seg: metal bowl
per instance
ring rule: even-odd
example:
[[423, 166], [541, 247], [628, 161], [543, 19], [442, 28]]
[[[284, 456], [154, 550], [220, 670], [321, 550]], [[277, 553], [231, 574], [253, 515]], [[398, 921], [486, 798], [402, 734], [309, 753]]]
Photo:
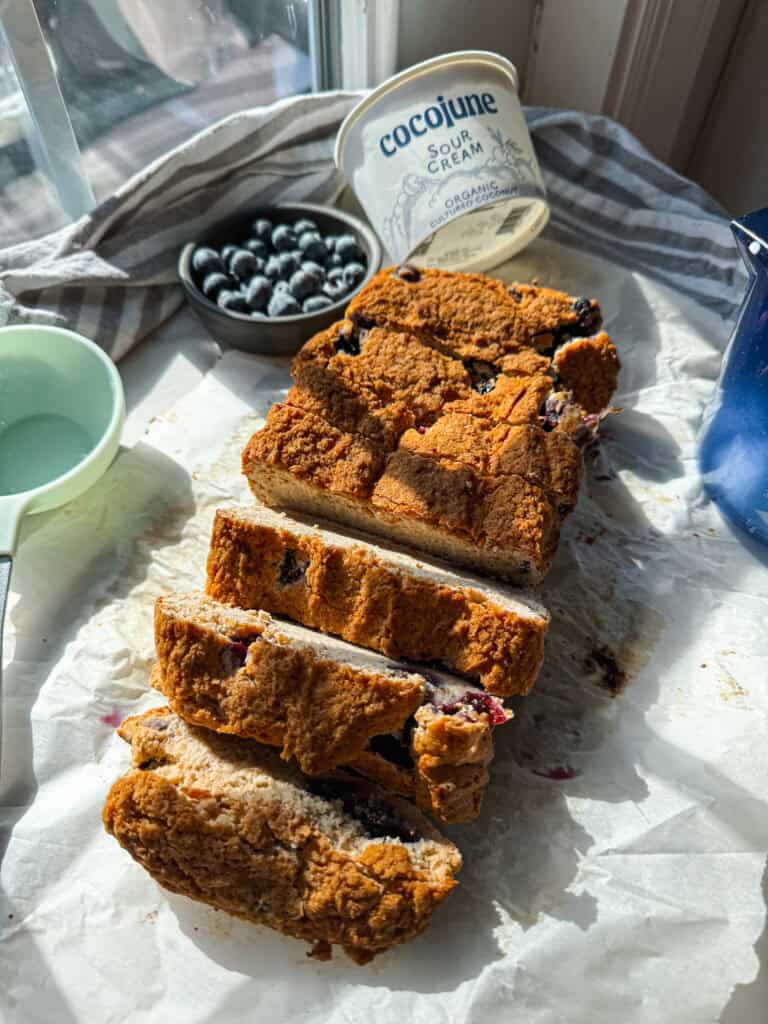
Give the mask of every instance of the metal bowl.
[[[354, 294], [362, 288], [379, 269], [381, 261], [381, 247], [375, 234], [363, 221], [345, 212], [317, 205], [296, 203], [257, 207], [245, 214], [239, 214], [216, 224], [196, 240], [185, 245], [181, 253], [178, 266], [179, 277], [192, 307], [214, 337], [227, 346], [267, 355], [293, 355], [311, 336], [343, 318], [344, 311]], [[245, 314], [224, 310], [206, 297], [195, 284], [191, 264], [192, 254], [198, 246], [209, 245], [217, 249], [228, 242], [247, 237], [252, 222], [260, 216], [292, 223], [306, 216], [315, 220], [322, 234], [352, 234], [366, 255], [366, 276], [358, 286], [332, 305], [318, 312], [275, 318], [255, 318]]]

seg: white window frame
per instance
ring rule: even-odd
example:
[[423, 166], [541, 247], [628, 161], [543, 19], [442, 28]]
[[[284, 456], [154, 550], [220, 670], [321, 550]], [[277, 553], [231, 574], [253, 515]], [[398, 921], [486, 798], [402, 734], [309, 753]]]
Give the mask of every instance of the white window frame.
[[318, 91], [326, 89], [360, 90], [372, 87], [394, 74], [397, 67], [397, 52], [400, 0], [311, 0], [312, 11], [310, 39], [316, 78], [314, 88]]

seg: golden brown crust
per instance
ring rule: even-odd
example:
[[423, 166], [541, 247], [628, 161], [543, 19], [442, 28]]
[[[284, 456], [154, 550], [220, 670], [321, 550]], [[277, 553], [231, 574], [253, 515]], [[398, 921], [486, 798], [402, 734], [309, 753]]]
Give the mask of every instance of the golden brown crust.
[[[578, 329], [580, 314], [574, 307], [576, 299], [556, 290], [519, 284], [507, 286], [501, 281], [479, 274], [452, 273], [431, 268], [420, 268], [418, 281], [404, 281], [389, 267], [379, 272], [353, 299], [347, 309], [347, 317], [441, 340], [449, 351], [460, 358], [476, 358], [494, 360], [525, 345], [537, 344], [532, 340], [548, 332]], [[593, 302], [588, 305], [593, 314], [589, 321], [590, 333], [599, 326], [599, 307]]]
[[[202, 733], [189, 730], [162, 708], [126, 723], [120, 734], [132, 741], [134, 763], [146, 767], [133, 769], [111, 787], [103, 812], [104, 827], [164, 887], [248, 920], [317, 944], [326, 955], [330, 944], [339, 944], [356, 963], [366, 963], [377, 954], [419, 934], [428, 924], [432, 913], [454, 887], [453, 875], [460, 865], [458, 850], [422, 822], [425, 850], [392, 840], [336, 844], [321, 815], [326, 802], [307, 802], [298, 783], [290, 780], [274, 785], [272, 772], [252, 743], [246, 756], [236, 740], [200, 739]], [[203, 744], [209, 750], [202, 769], [198, 748]], [[248, 782], [255, 771], [265, 780], [262, 786]]]
[[399, 449], [388, 458], [383, 472], [374, 488], [371, 501], [374, 508], [379, 508], [391, 517], [422, 520], [441, 531], [475, 541], [473, 521], [479, 501], [478, 480], [471, 470], [456, 461], [422, 458], [404, 449]]
[[512, 425], [528, 423], [537, 425], [542, 404], [553, 389], [553, 383], [550, 378], [540, 375], [530, 377], [510, 378], [503, 376], [499, 377], [493, 389], [485, 394], [473, 392], [466, 398], [447, 403], [444, 409], [445, 414], [455, 413], [473, 416], [485, 421]]
[[385, 470], [374, 489], [371, 503], [391, 516], [425, 521], [446, 532], [463, 538], [480, 548], [505, 550], [510, 547], [528, 557], [532, 565], [548, 565], [557, 545], [560, 517], [546, 494], [540, 487], [514, 475], [498, 478], [482, 477], [461, 463], [437, 458], [424, 458], [400, 448], [387, 461]]
[[[398, 659], [437, 661], [469, 677], [478, 679], [488, 692], [502, 696], [530, 691], [542, 663], [547, 620], [539, 614], [525, 615], [494, 600], [469, 582], [455, 587], [427, 574], [418, 574], [387, 558], [386, 550], [333, 542], [311, 530], [260, 522], [224, 508], [216, 513], [209, 550], [207, 591], [214, 599], [246, 608], [262, 608]], [[281, 583], [281, 569], [288, 555], [307, 569], [289, 584]]]
[[519, 477], [509, 475], [496, 482], [485, 477], [476, 516], [475, 527], [481, 546], [492, 549], [503, 549], [513, 542], [517, 550], [529, 556], [531, 565], [541, 566], [550, 564], [558, 542], [561, 513], [554, 508], [543, 490]]
[[292, 374], [295, 384], [286, 401], [319, 414], [341, 430], [364, 435], [378, 444], [394, 448], [401, 433], [410, 427], [433, 422], [446, 403], [471, 394], [471, 379], [461, 362], [443, 355], [407, 334], [374, 328], [365, 334], [364, 354], [354, 355], [337, 346], [340, 334], [353, 329], [350, 321], [342, 321], [314, 337], [304, 345], [293, 361]]
[[558, 430], [547, 432], [530, 423], [514, 425], [489, 421], [459, 413], [446, 413], [431, 427], [423, 431], [409, 430], [401, 438], [400, 447], [415, 454], [440, 460], [453, 459], [465, 465], [477, 475], [495, 478], [510, 475], [518, 476], [539, 487], [549, 495], [555, 505], [570, 509], [577, 501], [582, 469], [581, 451], [566, 434]]
[[343, 432], [334, 427], [318, 415], [278, 403], [270, 409], [264, 428], [253, 435], [243, 453], [243, 471], [248, 475], [251, 465], [261, 463], [289, 472], [294, 476], [311, 480], [313, 485], [336, 493], [359, 497], [368, 497], [384, 465], [385, 453], [362, 436]]
[[356, 758], [373, 736], [401, 730], [406, 721], [424, 701], [423, 679], [415, 673], [385, 673], [375, 665], [349, 664], [324, 652], [285, 638], [281, 644], [278, 624], [257, 630], [256, 626], [231, 627], [230, 639], [206, 625], [203, 615], [181, 614], [161, 596], [155, 607], [155, 636], [158, 664], [151, 683], [164, 694], [173, 710], [191, 723], [221, 732], [254, 739], [278, 747], [285, 761], [293, 757], [305, 773], [320, 774]]

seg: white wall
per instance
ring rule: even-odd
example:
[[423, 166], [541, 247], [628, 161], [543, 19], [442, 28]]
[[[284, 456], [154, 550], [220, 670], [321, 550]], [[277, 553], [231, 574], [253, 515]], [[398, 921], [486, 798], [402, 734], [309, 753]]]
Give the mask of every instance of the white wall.
[[625, 18], [628, 0], [541, 0], [538, 7], [524, 96], [525, 102], [535, 105], [576, 109], [592, 113], [603, 113], [608, 85]]
[[764, 0], [750, 0], [709, 113], [699, 137], [686, 173], [698, 181], [709, 191], [735, 216], [768, 204], [768, 2]]
[[402, 68], [439, 54], [464, 49], [483, 49], [501, 53], [513, 62], [522, 78], [525, 67], [535, 0], [401, 0], [400, 11], [398, 65]]

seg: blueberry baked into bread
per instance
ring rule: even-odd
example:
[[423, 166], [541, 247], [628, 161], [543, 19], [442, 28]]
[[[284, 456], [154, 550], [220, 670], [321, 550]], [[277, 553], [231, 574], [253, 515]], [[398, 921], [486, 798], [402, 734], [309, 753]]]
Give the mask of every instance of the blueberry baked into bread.
[[327, 959], [336, 943], [357, 963], [366, 963], [379, 953], [418, 935], [455, 884], [454, 875], [462, 863], [458, 850], [406, 801], [386, 795], [368, 782], [343, 773], [321, 779], [306, 779], [269, 747], [191, 727], [165, 707], [125, 720], [118, 733], [131, 744], [133, 767], [111, 787], [102, 816], [107, 831], [165, 888], [314, 944], [313, 955]]
[[615, 389], [619, 364], [614, 344], [600, 329], [601, 318], [598, 303], [545, 288], [504, 284], [484, 276], [406, 267], [380, 272], [350, 303], [346, 319], [309, 340], [292, 362], [293, 385], [284, 402], [273, 406], [262, 429], [253, 436], [243, 452], [243, 469], [256, 496], [268, 505], [318, 515], [517, 582], [537, 582], [546, 574], [557, 546], [561, 522], [578, 500], [583, 448], [593, 437], [597, 421]]
[[493, 754], [492, 729], [512, 717], [499, 700], [455, 677], [395, 664], [382, 656], [287, 622], [278, 622], [265, 612], [226, 607], [199, 592], [159, 598], [155, 607], [155, 638], [158, 661], [151, 682], [164, 695], [172, 709], [190, 723], [219, 732], [250, 738], [279, 748], [282, 759], [293, 759], [302, 771], [314, 776], [344, 765], [406, 797], [440, 820], [453, 823], [477, 817]]
[[374, 540], [260, 506], [223, 508], [216, 512], [209, 551], [207, 592], [219, 601], [245, 608], [262, 609], [396, 658], [430, 662], [478, 681], [490, 693], [503, 696], [528, 692], [534, 684], [543, 659], [548, 613], [526, 593], [462, 573], [436, 562], [417, 558], [398, 548]]

